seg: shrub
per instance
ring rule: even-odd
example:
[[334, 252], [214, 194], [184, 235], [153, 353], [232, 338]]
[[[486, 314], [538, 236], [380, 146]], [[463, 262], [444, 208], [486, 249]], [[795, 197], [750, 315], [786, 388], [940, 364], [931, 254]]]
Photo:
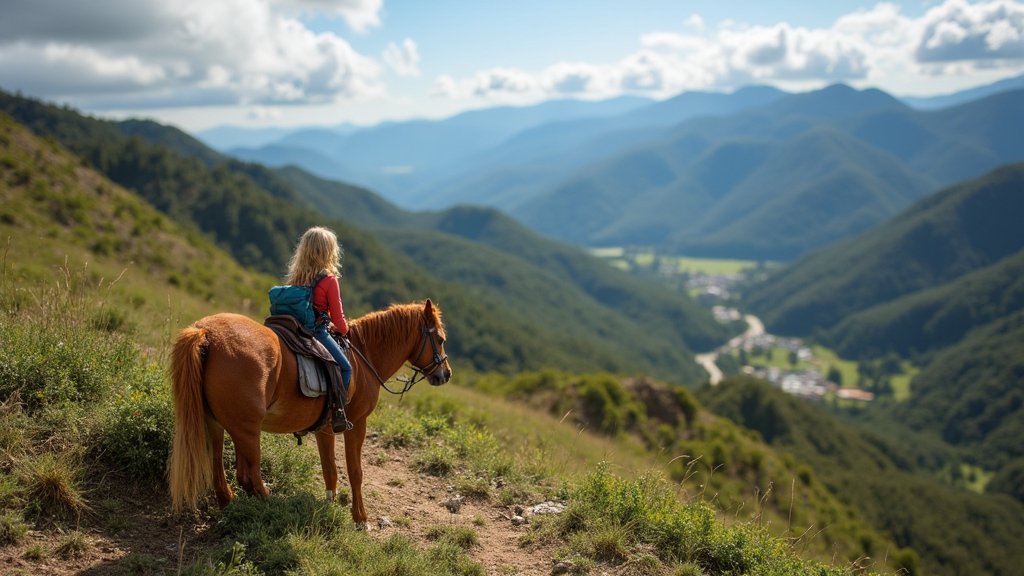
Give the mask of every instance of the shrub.
[[92, 548], [92, 543], [86, 534], [77, 530], [66, 533], [62, 538], [54, 552], [60, 557], [67, 560], [82, 557]]
[[173, 414], [168, 389], [163, 385], [162, 374], [156, 367], [151, 367], [143, 373], [147, 381], [138, 383], [131, 389], [123, 390], [116, 395], [98, 431], [99, 438], [97, 443], [101, 450], [100, 456], [122, 469], [133, 477], [147, 482], [159, 482], [163, 480], [170, 449], [174, 427]]
[[455, 455], [453, 450], [445, 445], [435, 445], [423, 451], [417, 458], [415, 463], [418, 470], [435, 476], [444, 477], [449, 475], [455, 469]]
[[262, 455], [261, 462], [261, 472], [265, 481], [271, 485], [275, 494], [285, 496], [299, 495], [309, 492], [322, 476], [318, 455], [311, 445], [297, 446], [292, 436], [277, 434], [263, 434], [261, 438]]
[[25, 460], [16, 468], [19, 481], [25, 492], [25, 499], [35, 512], [64, 518], [77, 517], [88, 508], [81, 485], [81, 481], [84, 471], [77, 457], [69, 454], [45, 453]]
[[162, 575], [165, 571], [165, 560], [145, 553], [132, 552], [120, 562], [122, 572], [136, 576]]
[[0, 517], [0, 547], [18, 544], [27, 533], [28, 527], [20, 516], [12, 512], [4, 512]]
[[0, 404], [0, 453], [7, 454], [15, 457], [27, 453], [31, 447], [32, 441], [31, 433], [32, 427], [32, 419], [24, 413], [17, 396]]
[[476, 545], [478, 539], [476, 531], [470, 527], [450, 526], [436, 526], [429, 529], [426, 534], [427, 538], [431, 540], [454, 545], [465, 550], [469, 549]]
[[113, 390], [126, 386], [139, 375], [138, 354], [134, 344], [122, 336], [102, 333], [69, 325], [38, 325], [29, 318], [20, 318], [16, 321], [0, 323], [0, 338], [5, 344], [0, 350], [0, 402], [6, 402], [17, 394], [30, 412], [49, 405], [60, 405], [70, 403], [93, 403], [108, 397]]

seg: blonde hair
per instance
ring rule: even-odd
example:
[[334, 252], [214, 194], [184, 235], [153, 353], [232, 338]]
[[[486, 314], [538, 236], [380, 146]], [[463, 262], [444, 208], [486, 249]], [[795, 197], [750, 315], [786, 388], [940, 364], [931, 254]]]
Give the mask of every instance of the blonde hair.
[[342, 250], [338, 244], [336, 235], [332, 230], [322, 227], [312, 227], [306, 231], [300, 239], [293, 255], [288, 264], [286, 283], [292, 285], [305, 285], [311, 283], [319, 273], [326, 273], [336, 276], [340, 276]]

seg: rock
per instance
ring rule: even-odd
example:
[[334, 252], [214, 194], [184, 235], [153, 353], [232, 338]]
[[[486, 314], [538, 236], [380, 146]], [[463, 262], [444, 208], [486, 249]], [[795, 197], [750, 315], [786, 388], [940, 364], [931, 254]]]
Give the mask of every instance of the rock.
[[564, 561], [559, 561], [554, 564], [552, 570], [552, 574], [555, 575], [565, 574], [569, 572], [573, 567], [573, 563], [567, 560], [562, 560]]
[[563, 512], [566, 504], [552, 501], [547, 501], [531, 507], [527, 510], [527, 515], [542, 514], [559, 514]]
[[382, 530], [388, 528], [392, 528], [394, 525], [391, 519], [387, 516], [380, 516], [378, 519], [378, 525]]
[[514, 515], [511, 519], [512, 524], [518, 526], [527, 524], [528, 520], [522, 516], [518, 515]]
[[452, 513], [454, 514], [459, 512], [463, 503], [464, 499], [461, 495], [456, 494], [456, 495], [444, 502], [444, 506]]

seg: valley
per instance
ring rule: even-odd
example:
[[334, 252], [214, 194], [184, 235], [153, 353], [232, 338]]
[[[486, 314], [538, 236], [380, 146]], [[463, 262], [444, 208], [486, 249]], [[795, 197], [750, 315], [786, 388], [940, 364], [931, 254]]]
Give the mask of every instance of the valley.
[[[0, 559], [16, 573], [421, 574], [431, 565], [448, 574], [551, 574], [558, 565], [573, 574], [1014, 574], [1021, 564], [1024, 403], [1020, 346], [1024, 328], [1024, 152], [1012, 128], [1022, 112], [1019, 86], [931, 110], [915, 109], [879, 90], [837, 85], [802, 93], [753, 88], [728, 94], [688, 94], [656, 103], [643, 98], [478, 111], [446, 120], [399, 123], [372, 129], [267, 134], [266, 154], [292, 164], [251, 164], [255, 151], [224, 154], [181, 130], [154, 122], [102, 120], [44, 101], [0, 91], [0, 234], [5, 238], [0, 327]], [[314, 451], [265, 436], [270, 499], [241, 498], [223, 511], [206, 502], [190, 518], [167, 514], [164, 470], [173, 424], [165, 367], [176, 330], [214, 310], [264, 317], [266, 288], [279, 282], [295, 240], [309, 225], [329, 225], [343, 241], [345, 309], [355, 317], [397, 302], [430, 298], [442, 307], [456, 379], [446, 390], [416, 390], [402, 403], [388, 398], [371, 421], [367, 471], [379, 530], [358, 533], [345, 507], [323, 502]], [[552, 500], [566, 507], [557, 515], [527, 519], [525, 509]], [[347, 156], [351, 164], [306, 154], [310, 141]], [[376, 166], [416, 167], [370, 174]], [[459, 497], [461, 513], [443, 506]], [[46, 477], [63, 489], [46, 493]]]

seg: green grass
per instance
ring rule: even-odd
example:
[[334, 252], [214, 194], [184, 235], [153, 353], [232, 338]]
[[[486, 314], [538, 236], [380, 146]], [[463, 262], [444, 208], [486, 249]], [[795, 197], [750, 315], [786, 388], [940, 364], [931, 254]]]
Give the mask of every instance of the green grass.
[[74, 530], [64, 535], [55, 550], [55, 554], [59, 557], [68, 560], [82, 557], [93, 548], [93, 542], [86, 534], [78, 530]]
[[813, 354], [819, 365], [819, 369], [823, 369], [823, 374], [827, 374], [829, 369], [833, 367], [837, 369], [842, 377], [842, 383], [844, 387], [855, 387], [858, 379], [858, 366], [857, 362], [839, 358], [837, 354], [832, 350], [819, 345], [814, 345], [812, 348]]
[[893, 396], [896, 401], [904, 401], [910, 398], [911, 392], [911, 383], [916, 376], [921, 370], [909, 362], [901, 361], [902, 373], [891, 378], [891, 383], [893, 390]]
[[20, 543], [28, 531], [28, 526], [20, 516], [12, 512], [8, 511], [0, 514], [0, 547], [12, 545]]
[[751, 260], [698, 258], [681, 256], [679, 257], [666, 257], [675, 262], [679, 270], [692, 273], [698, 272], [711, 275], [737, 275], [746, 270], [757, 267], [758, 262]]
[[622, 269], [629, 270], [640, 268], [650, 268], [656, 264], [665, 265], [680, 273], [702, 273], [712, 275], [737, 275], [746, 270], [755, 268], [759, 265], [759, 261], [749, 260], [702, 258], [671, 255], [662, 255], [651, 249], [629, 250], [622, 247], [590, 248], [590, 254], [606, 260], [612, 265]]

